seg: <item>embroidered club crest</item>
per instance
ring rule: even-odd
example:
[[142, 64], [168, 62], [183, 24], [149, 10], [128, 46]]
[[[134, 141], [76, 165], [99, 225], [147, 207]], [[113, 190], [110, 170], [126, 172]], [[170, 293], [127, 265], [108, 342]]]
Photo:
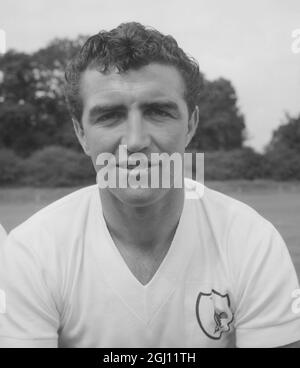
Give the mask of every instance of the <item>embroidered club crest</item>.
[[212, 289], [211, 293], [206, 293], [200, 292], [197, 298], [196, 307], [196, 314], [198, 322], [203, 332], [210, 338], [215, 340], [219, 340], [221, 338], [222, 334], [230, 331], [230, 325], [233, 321], [234, 317], [230, 307], [230, 299], [228, 294], [223, 295], [216, 291]]

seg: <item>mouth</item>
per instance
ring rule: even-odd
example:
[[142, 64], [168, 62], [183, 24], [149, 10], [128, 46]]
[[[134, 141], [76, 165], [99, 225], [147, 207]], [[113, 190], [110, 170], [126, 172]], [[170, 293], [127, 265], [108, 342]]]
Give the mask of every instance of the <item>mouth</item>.
[[148, 161], [147, 164], [145, 161], [141, 166], [141, 163], [140, 162], [132, 163], [127, 162], [123, 163], [119, 163], [117, 166], [124, 169], [131, 170], [138, 168], [142, 169], [140, 170], [151, 169], [151, 167], [155, 166], [155, 165]]

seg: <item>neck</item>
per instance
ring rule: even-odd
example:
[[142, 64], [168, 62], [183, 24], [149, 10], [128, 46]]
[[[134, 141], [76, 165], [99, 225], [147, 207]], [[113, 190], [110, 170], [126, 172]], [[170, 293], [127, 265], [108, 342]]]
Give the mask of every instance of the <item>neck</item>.
[[107, 190], [100, 190], [103, 213], [108, 228], [112, 236], [124, 245], [143, 252], [153, 252], [157, 249], [171, 244], [174, 235], [183, 209], [184, 201], [184, 189], [171, 189], [166, 193], [162, 199], [148, 206], [142, 207], [136, 207], [125, 204], [119, 200]]

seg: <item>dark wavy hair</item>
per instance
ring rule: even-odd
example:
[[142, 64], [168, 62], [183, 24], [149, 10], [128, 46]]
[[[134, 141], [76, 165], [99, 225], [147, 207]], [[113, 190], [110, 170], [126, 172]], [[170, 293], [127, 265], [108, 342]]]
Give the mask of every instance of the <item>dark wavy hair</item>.
[[66, 69], [65, 74], [66, 83], [65, 86], [65, 94], [68, 107], [72, 117], [81, 123], [83, 107], [80, 95], [80, 75], [87, 69], [95, 69], [103, 73], [108, 73], [115, 68], [121, 73], [131, 69], [138, 69], [153, 62], [175, 66], [182, 76], [185, 83], [185, 93], [184, 97], [190, 114], [194, 111], [203, 81], [203, 77], [199, 70], [198, 63], [192, 58], [188, 56], [178, 45], [176, 41], [172, 36], [164, 35], [155, 29], [147, 27], [135, 22], [121, 24], [116, 28], [110, 31], [101, 31], [87, 40], [77, 55], [71, 60]]

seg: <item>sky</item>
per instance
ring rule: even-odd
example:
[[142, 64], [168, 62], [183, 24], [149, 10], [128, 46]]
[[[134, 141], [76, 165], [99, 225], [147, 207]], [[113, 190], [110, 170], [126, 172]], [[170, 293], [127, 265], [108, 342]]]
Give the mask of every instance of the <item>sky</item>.
[[4, 30], [6, 35], [6, 47], [16, 49], [20, 51], [31, 52], [43, 47], [54, 38], [76, 38], [78, 34], [92, 35], [103, 29], [108, 30], [118, 25], [122, 22], [137, 21], [157, 29], [163, 33], [172, 35], [186, 52], [198, 60], [201, 70], [209, 80], [222, 77], [230, 80], [237, 92], [239, 108], [244, 115], [248, 133], [246, 144], [261, 152], [271, 138], [273, 131], [284, 121], [285, 111], [294, 116], [300, 114], [300, 53], [292, 53], [292, 32], [300, 27], [300, 0], [187, 0], [52, 0], [0, 0], [0, 29]]

